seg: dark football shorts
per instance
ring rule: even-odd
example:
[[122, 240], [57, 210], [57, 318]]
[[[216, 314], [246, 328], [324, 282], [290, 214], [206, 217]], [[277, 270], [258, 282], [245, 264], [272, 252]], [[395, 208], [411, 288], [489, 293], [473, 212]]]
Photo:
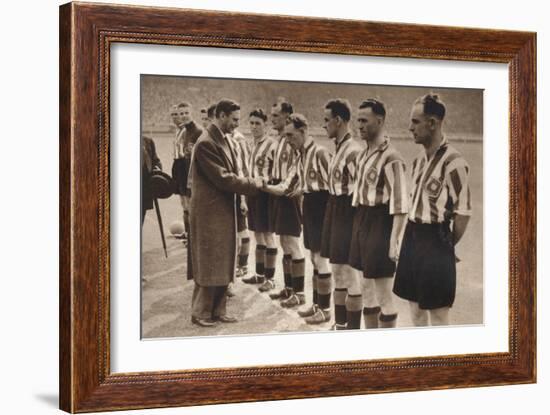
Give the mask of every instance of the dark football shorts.
[[300, 197], [289, 198], [289, 197], [284, 196], [274, 198], [271, 212], [274, 232], [278, 235], [285, 235], [298, 237], [301, 235], [302, 227], [302, 216], [300, 202]]
[[256, 195], [247, 197], [248, 205], [248, 222], [250, 230], [261, 233], [272, 232], [269, 219], [269, 211], [270, 195], [264, 192], [260, 192]]
[[352, 205], [352, 198], [349, 194], [340, 196], [330, 195], [327, 204], [322, 233], [321, 250], [321, 256], [329, 259], [332, 264], [348, 264], [354, 215], [356, 210]]
[[329, 194], [328, 191], [316, 191], [318, 192], [306, 193], [304, 194], [303, 205], [303, 220], [304, 242], [304, 247], [312, 252], [320, 252], [321, 248], [322, 232], [327, 203], [329, 198]]
[[349, 264], [356, 269], [363, 271], [364, 278], [373, 278], [392, 277], [395, 271], [395, 263], [388, 257], [393, 221], [393, 216], [389, 214], [389, 209], [388, 205], [380, 205], [375, 207], [365, 206], [359, 206], [355, 215], [353, 226], [350, 253]]
[[452, 306], [455, 298], [456, 284], [456, 267], [454, 247], [451, 242], [451, 234], [448, 223], [438, 224], [419, 224], [409, 221], [406, 227], [396, 272], [393, 292], [401, 298], [418, 303], [421, 309], [434, 309]]
[[188, 178], [190, 169], [191, 160], [188, 156], [183, 158], [175, 159], [172, 166], [172, 177], [175, 182], [175, 192], [176, 194], [189, 196], [190, 192], [187, 187]]

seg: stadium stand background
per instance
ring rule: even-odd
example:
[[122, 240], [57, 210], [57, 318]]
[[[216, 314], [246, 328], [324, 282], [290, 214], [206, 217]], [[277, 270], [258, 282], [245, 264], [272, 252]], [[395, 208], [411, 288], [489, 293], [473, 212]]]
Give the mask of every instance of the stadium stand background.
[[241, 125], [238, 129], [248, 135], [247, 115], [253, 108], [260, 107], [268, 111], [279, 97], [284, 97], [292, 103], [295, 111], [304, 114], [310, 122], [312, 135], [323, 135], [323, 105], [331, 98], [342, 97], [347, 98], [352, 106], [352, 127], [355, 131], [353, 119], [359, 105], [365, 98], [377, 98], [385, 103], [388, 111], [386, 126], [388, 133], [394, 138], [410, 138], [408, 128], [410, 108], [416, 98], [428, 92], [438, 93], [447, 106], [447, 113], [445, 131], [450, 140], [477, 141], [482, 139], [483, 127], [483, 91], [476, 89], [461, 89], [350, 84], [228, 79], [143, 75], [141, 81], [142, 119], [142, 133], [155, 133], [168, 132], [173, 130], [169, 115], [171, 106], [180, 102], [185, 101], [192, 104], [194, 117], [198, 122], [200, 109], [208, 106], [222, 98], [231, 98], [241, 104]]

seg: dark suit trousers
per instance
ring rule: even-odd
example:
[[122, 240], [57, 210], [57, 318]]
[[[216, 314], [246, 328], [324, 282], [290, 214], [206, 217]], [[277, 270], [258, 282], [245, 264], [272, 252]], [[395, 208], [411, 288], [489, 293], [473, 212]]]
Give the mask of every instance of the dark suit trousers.
[[227, 298], [226, 296], [227, 286], [200, 286], [195, 282], [192, 298], [192, 316], [203, 319], [217, 319], [218, 317], [226, 315], [226, 302]]

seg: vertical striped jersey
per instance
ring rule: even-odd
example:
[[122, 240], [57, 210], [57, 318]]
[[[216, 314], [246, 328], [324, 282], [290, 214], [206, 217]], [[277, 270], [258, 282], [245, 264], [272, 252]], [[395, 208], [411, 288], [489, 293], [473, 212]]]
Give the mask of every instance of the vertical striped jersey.
[[233, 146], [233, 150], [235, 154], [237, 161], [239, 170], [243, 176], [249, 176], [249, 167], [250, 149], [248, 141], [241, 133], [236, 130], [229, 136], [231, 138]]
[[185, 156], [184, 146], [183, 139], [185, 129], [183, 125], [184, 124], [181, 125], [176, 127], [176, 134], [174, 139], [173, 150], [173, 158], [176, 159], [184, 158]]
[[467, 163], [458, 151], [448, 144], [447, 140], [444, 138], [440, 146], [429, 161], [424, 150], [415, 159], [413, 163], [412, 176], [411, 208], [409, 214], [409, 219], [414, 222], [421, 223], [439, 223], [449, 220], [456, 214], [470, 216], [472, 212], [470, 187], [469, 182], [469, 167]]
[[352, 195], [354, 188], [354, 184], [356, 176], [355, 160], [362, 149], [360, 145], [352, 138], [349, 132], [336, 146], [336, 153], [333, 157], [329, 165], [329, 191], [331, 195]]
[[249, 160], [248, 170], [251, 177], [264, 177], [268, 179], [272, 179], [274, 164], [275, 154], [278, 144], [277, 140], [266, 135], [253, 143]]
[[357, 176], [353, 198], [352, 206], [375, 206], [389, 204], [389, 212], [391, 215], [408, 213], [408, 198], [405, 171], [405, 163], [401, 155], [390, 142], [388, 137], [386, 140], [370, 153], [368, 148], [362, 151], [356, 159]]
[[273, 178], [277, 180], [285, 181], [291, 171], [295, 169], [294, 165], [296, 160], [295, 160], [297, 156], [295, 151], [285, 137], [280, 137], [277, 148], [276, 148], [273, 172]]
[[302, 150], [298, 152], [288, 170], [288, 174], [284, 182], [286, 188], [290, 191], [298, 187], [305, 193], [310, 193], [323, 190], [328, 190], [328, 171], [331, 155], [327, 149], [315, 143], [313, 139], [309, 138], [308, 144]]
[[314, 142], [314, 140], [310, 137], [310, 142], [305, 148], [301, 157], [301, 182], [304, 193], [310, 193], [323, 190], [328, 191], [329, 187], [329, 167], [331, 159], [331, 154], [326, 148]]

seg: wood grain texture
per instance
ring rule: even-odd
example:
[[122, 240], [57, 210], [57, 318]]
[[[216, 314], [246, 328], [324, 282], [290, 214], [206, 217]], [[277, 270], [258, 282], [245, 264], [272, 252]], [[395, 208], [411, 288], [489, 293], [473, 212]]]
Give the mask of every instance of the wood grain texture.
[[[535, 312], [536, 228], [536, 37], [533, 33], [416, 25], [198, 11], [192, 10], [73, 3], [61, 6], [60, 19], [60, 408], [69, 412], [193, 405], [212, 403], [268, 400], [535, 382], [536, 354]], [[110, 299], [109, 194], [109, 91], [110, 45], [117, 42], [201, 46], [291, 51], [509, 63], [510, 75], [510, 311], [509, 352], [420, 358], [297, 364], [279, 366], [136, 373], [110, 373], [109, 303]]]

